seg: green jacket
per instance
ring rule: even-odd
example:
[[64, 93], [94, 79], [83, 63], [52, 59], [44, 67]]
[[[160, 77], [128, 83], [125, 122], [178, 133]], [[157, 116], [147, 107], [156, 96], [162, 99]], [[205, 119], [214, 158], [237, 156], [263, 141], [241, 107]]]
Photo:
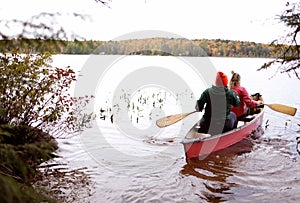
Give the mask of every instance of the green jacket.
[[214, 85], [211, 87], [206, 89], [201, 95], [199, 99], [196, 104], [196, 110], [198, 111], [202, 111], [205, 107], [205, 111], [203, 116], [205, 120], [224, 120], [224, 118], [229, 121], [230, 117], [230, 114], [231, 106], [233, 106], [237, 107], [240, 103], [240, 101], [237, 95], [232, 91], [227, 88], [229, 87], [218, 86], [214, 86]]

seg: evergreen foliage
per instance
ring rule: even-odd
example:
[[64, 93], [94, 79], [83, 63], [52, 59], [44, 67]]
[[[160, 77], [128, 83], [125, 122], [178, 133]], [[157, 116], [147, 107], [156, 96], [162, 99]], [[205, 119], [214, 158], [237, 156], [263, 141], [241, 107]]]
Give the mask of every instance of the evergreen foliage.
[[55, 202], [46, 196], [35, 191], [31, 184], [31, 182], [36, 172], [38, 166], [43, 162], [47, 161], [55, 156], [54, 152], [56, 151], [58, 147], [56, 141], [48, 134], [36, 128], [25, 126], [14, 126], [3, 124], [0, 127], [0, 192], [1, 190], [0, 202], [40, 202], [42, 201]]

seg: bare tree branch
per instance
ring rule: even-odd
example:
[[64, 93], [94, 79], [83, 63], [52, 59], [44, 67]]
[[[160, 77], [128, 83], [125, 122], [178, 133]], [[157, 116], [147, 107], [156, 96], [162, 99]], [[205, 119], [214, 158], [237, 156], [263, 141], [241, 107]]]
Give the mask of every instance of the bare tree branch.
[[279, 21], [283, 23], [290, 29], [288, 34], [280, 39], [275, 40], [270, 44], [276, 45], [277, 49], [276, 48], [275, 52], [277, 56], [272, 62], [266, 63], [260, 68], [258, 70], [266, 69], [274, 65], [279, 64], [278, 70], [275, 72], [287, 73], [291, 78], [293, 74], [296, 78], [300, 79], [300, 75], [299, 71], [300, 67], [300, 47], [298, 41], [299, 41], [300, 25], [300, 2], [291, 4], [289, 2], [286, 4], [287, 8], [279, 17]]

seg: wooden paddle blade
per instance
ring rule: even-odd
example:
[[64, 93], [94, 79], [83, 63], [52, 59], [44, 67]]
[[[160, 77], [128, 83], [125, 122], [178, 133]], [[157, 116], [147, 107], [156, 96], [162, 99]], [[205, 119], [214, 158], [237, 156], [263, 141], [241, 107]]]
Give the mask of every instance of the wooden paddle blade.
[[281, 104], [264, 104], [267, 106], [271, 109], [278, 112], [286, 114], [293, 116], [296, 114], [297, 108], [292, 107]]
[[157, 120], [156, 123], [157, 126], [160, 127], [160, 128], [169, 126], [181, 120], [191, 114], [196, 112], [198, 111], [194, 111], [192, 112], [180, 114], [177, 114], [165, 117]]

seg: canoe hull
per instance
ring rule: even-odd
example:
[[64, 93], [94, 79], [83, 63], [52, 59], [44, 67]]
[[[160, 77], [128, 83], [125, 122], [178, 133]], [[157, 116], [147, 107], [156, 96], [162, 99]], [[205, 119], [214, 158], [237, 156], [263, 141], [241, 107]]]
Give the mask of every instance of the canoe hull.
[[[260, 126], [261, 126], [263, 120], [264, 110], [263, 110], [258, 114], [257, 114], [253, 120], [238, 128], [220, 135], [215, 135], [207, 138], [201, 139], [187, 139], [185, 138], [182, 142], [182, 143], [184, 147], [186, 158], [191, 159], [189, 158], [194, 158], [209, 154], [216, 151], [223, 149], [232, 145], [238, 142], [244, 138], [248, 136]], [[189, 132], [188, 134], [195, 130], [194, 126]]]

